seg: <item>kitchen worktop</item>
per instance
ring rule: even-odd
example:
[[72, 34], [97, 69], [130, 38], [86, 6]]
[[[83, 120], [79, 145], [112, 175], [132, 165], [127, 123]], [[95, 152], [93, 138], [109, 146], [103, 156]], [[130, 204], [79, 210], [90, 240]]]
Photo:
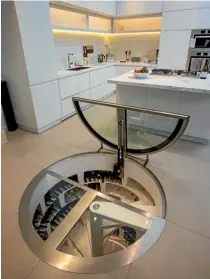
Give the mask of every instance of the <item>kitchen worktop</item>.
[[108, 84], [109, 83], [120, 85], [124, 85], [135, 86], [152, 88], [167, 89], [179, 91], [192, 92], [199, 93], [210, 94], [210, 76], [205, 80], [199, 79], [194, 77], [178, 76], [179, 75], [174, 76], [174, 75], [170, 76], [164, 75], [165, 76], [159, 75], [148, 75], [148, 79], [137, 79], [131, 74], [133, 73], [127, 73], [122, 75], [121, 75], [108, 80]]
[[84, 65], [84, 67], [90, 67], [90, 68], [78, 71], [73, 71], [69, 70], [61, 69], [57, 71], [58, 78], [62, 78], [81, 74], [104, 68], [114, 66], [120, 66], [137, 67], [141, 67], [156, 68], [157, 66], [157, 64], [148, 63], [134, 62], [125, 62], [121, 63], [120, 61], [117, 61], [113, 63], [101, 63], [88, 65]]

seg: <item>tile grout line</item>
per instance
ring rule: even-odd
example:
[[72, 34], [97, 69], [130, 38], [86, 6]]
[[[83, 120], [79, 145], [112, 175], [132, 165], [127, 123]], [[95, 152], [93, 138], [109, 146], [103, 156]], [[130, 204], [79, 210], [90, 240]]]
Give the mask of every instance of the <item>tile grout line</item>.
[[40, 262], [41, 261], [38, 257], [38, 260], [36, 264], [35, 264], [24, 278], [25, 279], [27, 279], [35, 268]]
[[193, 230], [188, 228], [176, 223], [171, 220], [165, 219], [167, 223], [168, 222], [171, 223], [185, 229], [200, 236], [204, 238], [206, 238], [210, 240], [210, 236], [206, 236]]

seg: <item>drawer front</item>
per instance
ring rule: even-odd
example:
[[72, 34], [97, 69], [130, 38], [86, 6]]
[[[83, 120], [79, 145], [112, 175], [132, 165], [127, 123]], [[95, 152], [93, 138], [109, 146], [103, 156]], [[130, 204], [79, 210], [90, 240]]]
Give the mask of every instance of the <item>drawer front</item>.
[[64, 78], [59, 80], [60, 95], [61, 99], [63, 99], [71, 96], [79, 92], [78, 80], [78, 76], [74, 76], [72, 77]]
[[107, 82], [107, 80], [114, 77], [115, 75], [115, 67], [113, 66], [114, 67], [109, 67], [102, 69], [99, 70], [99, 78], [100, 84], [102, 84], [106, 82]]
[[90, 90], [89, 89], [85, 91], [79, 93], [79, 97], [82, 98], [90, 99], [91, 98], [90, 95]]
[[98, 85], [99, 85], [99, 71], [97, 70], [95, 71], [90, 72], [90, 88], [92, 88]]
[[75, 109], [72, 101], [72, 97], [79, 97], [79, 94], [75, 94], [77, 95], [72, 96], [61, 101], [62, 113], [62, 119], [66, 118], [75, 112]]
[[89, 77], [89, 73], [85, 73], [85, 74], [78, 75], [78, 82], [79, 92], [81, 92], [89, 89], [90, 81]]
[[90, 89], [90, 93], [91, 99], [96, 100], [100, 99], [103, 95], [103, 85], [98, 85], [100, 86], [97, 86], [93, 88]]

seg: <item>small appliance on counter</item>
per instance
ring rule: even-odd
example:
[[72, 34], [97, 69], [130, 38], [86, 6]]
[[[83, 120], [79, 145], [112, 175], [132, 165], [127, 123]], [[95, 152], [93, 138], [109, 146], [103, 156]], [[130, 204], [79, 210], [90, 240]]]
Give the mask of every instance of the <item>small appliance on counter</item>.
[[105, 62], [106, 57], [105, 56], [104, 54], [99, 54], [98, 57], [98, 62], [101, 63]]
[[140, 62], [141, 60], [141, 58], [139, 57], [131, 57], [131, 62]]
[[88, 64], [98, 64], [98, 56], [95, 54], [88, 54]]
[[115, 62], [115, 58], [114, 55], [110, 54], [108, 55], [106, 55], [106, 59], [107, 63], [114, 63]]

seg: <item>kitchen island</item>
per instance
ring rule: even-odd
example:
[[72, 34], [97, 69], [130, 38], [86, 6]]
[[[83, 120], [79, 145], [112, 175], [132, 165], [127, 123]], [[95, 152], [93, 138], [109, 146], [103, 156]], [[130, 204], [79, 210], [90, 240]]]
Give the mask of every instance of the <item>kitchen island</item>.
[[[194, 77], [190, 77], [174, 75], [167, 76], [155, 75], [149, 75], [147, 79], [135, 79], [132, 73], [126, 73], [126, 74], [109, 79], [108, 82], [116, 85], [116, 97], [117, 103], [144, 108], [179, 114], [190, 115], [190, 120], [188, 126], [182, 137], [184, 139], [205, 144], [210, 144], [210, 77], [205, 80], [198, 79]], [[152, 116], [144, 114], [138, 115], [131, 115], [128, 110], [127, 117], [128, 123], [134, 126], [138, 130], [145, 131], [163, 136], [169, 135], [173, 130], [176, 124], [170, 119], [166, 119], [155, 116], [151, 117]]]

